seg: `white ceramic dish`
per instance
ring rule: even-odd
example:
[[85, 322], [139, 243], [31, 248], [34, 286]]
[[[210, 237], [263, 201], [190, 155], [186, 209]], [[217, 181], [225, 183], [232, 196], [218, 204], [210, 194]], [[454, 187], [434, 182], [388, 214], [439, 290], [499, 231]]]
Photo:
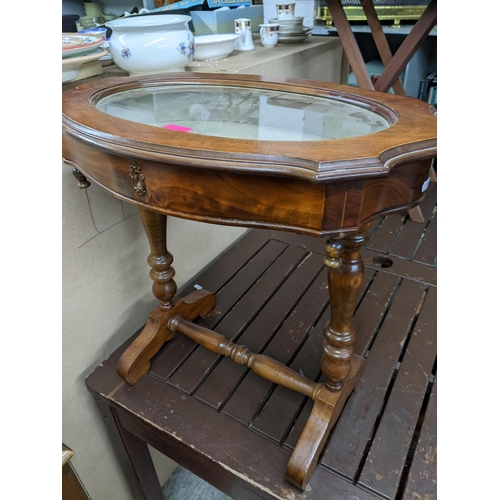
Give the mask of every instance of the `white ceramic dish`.
[[306, 34], [304, 35], [287, 35], [284, 36], [279, 34], [278, 43], [299, 43], [303, 42], [310, 37], [310, 34]]
[[186, 65], [192, 61], [194, 52], [194, 36], [187, 26], [192, 17], [183, 15], [156, 14], [143, 16], [130, 16], [105, 23], [112, 31], [109, 41], [109, 47], [115, 64], [133, 76], [175, 71], [183, 71]]
[[195, 47], [194, 60], [209, 60], [220, 59], [226, 57], [234, 51], [234, 43], [236, 39], [241, 38], [241, 34], [211, 34], [207, 35], [203, 35], [195, 36]]
[[99, 59], [105, 56], [109, 53], [109, 49], [99, 49], [92, 52], [79, 57], [71, 57], [62, 59], [62, 83], [72, 80], [77, 77], [80, 68], [82, 64], [95, 60]]
[[269, 19], [269, 23], [276, 23], [285, 26], [291, 26], [302, 25], [303, 23], [303, 17], [295, 17], [294, 19], [284, 20], [279, 19], [277, 18], [273, 18]]
[[282, 30], [280, 27], [279, 32], [279, 34], [286, 35], [302, 35], [311, 33], [312, 30], [310, 28], [308, 29], [288, 30]]
[[309, 34], [313, 31], [312, 30], [311, 28], [306, 28], [294, 30], [286, 30], [282, 31], [280, 27], [279, 32], [279, 34], [282, 35], [292, 36], [297, 35], [304, 35]]
[[92, 34], [62, 33], [62, 58], [79, 56], [94, 50], [104, 43], [107, 39], [101, 34]]

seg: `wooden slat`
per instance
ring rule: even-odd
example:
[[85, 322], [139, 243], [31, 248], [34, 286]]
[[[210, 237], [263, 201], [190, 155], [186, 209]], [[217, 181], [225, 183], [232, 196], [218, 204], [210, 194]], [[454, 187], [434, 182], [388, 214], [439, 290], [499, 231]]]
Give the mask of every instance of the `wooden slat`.
[[377, 332], [390, 301], [398, 286], [401, 277], [381, 272], [378, 272], [376, 276], [358, 308], [353, 319], [353, 324], [356, 334], [356, 338], [353, 346], [356, 354], [360, 355], [364, 355], [374, 336]]
[[[254, 420], [252, 424], [252, 428], [273, 439], [278, 442], [282, 440], [295, 416], [304, 402], [304, 396], [297, 392], [293, 391], [281, 386], [277, 386], [259, 414]], [[322, 356], [322, 343], [317, 341], [323, 335], [323, 326], [329, 319], [329, 309], [327, 309], [291, 364], [291, 368], [300, 373], [311, 380], [316, 380], [320, 372], [319, 368]]]
[[380, 252], [388, 253], [391, 246], [398, 232], [404, 224], [405, 215], [397, 214], [399, 215], [388, 216], [380, 223], [376, 231], [367, 245], [366, 248], [376, 250]]
[[435, 380], [432, 389], [425, 416], [410, 470], [406, 486], [404, 493], [403, 500], [414, 500], [417, 498], [424, 498], [427, 500], [433, 500], [437, 499], [437, 380]]
[[305, 235], [301, 235], [294, 233], [283, 231], [273, 231], [272, 233], [268, 233], [270, 238], [303, 248], [312, 251], [319, 253], [324, 256], [325, 252], [324, 248], [325, 246], [325, 238], [317, 238], [310, 236]]
[[437, 254], [437, 212], [428, 224], [423, 237], [417, 249], [413, 258], [414, 261], [420, 262], [432, 265], [435, 265]]
[[[269, 242], [269, 236], [266, 231], [258, 230], [253, 230], [248, 232], [219, 256], [218, 258], [182, 287], [180, 295], [186, 295], [196, 290], [194, 286], [196, 284], [214, 293], [216, 293], [253, 257]], [[173, 266], [175, 267], [175, 255]]]
[[436, 341], [435, 337], [436, 325], [436, 289], [429, 288], [424, 306], [411, 335], [410, 341], [406, 350], [385, 410], [383, 414], [364, 467], [358, 482], [371, 490], [393, 499], [398, 488], [408, 452], [436, 357]]
[[[307, 255], [305, 250], [294, 247], [287, 247], [283, 253], [273, 262], [223, 318], [217, 325], [216, 331], [227, 338], [235, 341], [280, 286]], [[168, 379], [170, 383], [191, 394], [220, 357], [207, 349], [197, 348], [185, 363]], [[220, 310], [216, 309], [214, 315], [218, 314]], [[254, 268], [253, 261], [249, 265]]]
[[365, 369], [356, 390], [346, 404], [340, 420], [335, 428], [323, 457], [322, 462], [333, 470], [354, 481], [354, 479], [362, 462], [366, 448], [370, 440], [392, 378], [412, 326], [425, 292], [425, 285], [410, 281], [405, 279], [401, 285], [367, 358]]
[[[258, 316], [246, 330], [238, 340], [239, 343], [245, 345], [253, 352], [259, 353], [273, 336], [300, 299], [305, 289], [309, 288], [316, 276], [323, 271], [323, 261], [322, 256], [311, 254], [294, 272], [260, 312]], [[216, 408], [220, 407], [226, 400], [247, 372], [247, 367], [235, 363], [227, 358], [223, 358], [195, 393], [195, 397]]]
[[[306, 334], [319, 318], [328, 302], [328, 296], [325, 292], [327, 284], [327, 273], [321, 273], [304, 295], [291, 314], [262, 353], [286, 365], [295, 354]], [[265, 403], [265, 398], [273, 384], [266, 380], [262, 379], [251, 370], [246, 376], [223, 408], [222, 412], [244, 423], [248, 424], [258, 409], [261, 403]]]
[[[371, 268], [378, 269], [382, 272], [392, 274], [428, 284], [432, 286], [437, 286], [437, 277], [436, 268], [430, 266], [400, 258], [392, 255], [387, 255], [369, 250], [364, 250], [362, 254], [366, 266]], [[382, 258], [388, 258], [391, 262], [391, 267], [383, 268], [376, 264], [377, 259]]]
[[[408, 219], [403, 226], [390, 250], [390, 254], [400, 256], [407, 259], [412, 259], [415, 252], [420, 243], [421, 238], [427, 224], [432, 217], [436, 204], [436, 198], [433, 192], [429, 192], [424, 198], [420, 206], [424, 219], [424, 223], [420, 223], [414, 222]], [[436, 188], [436, 183], [431, 183], [428, 191], [434, 191]], [[430, 242], [428, 247], [432, 246], [434, 242]], [[433, 253], [435, 254], [436, 249], [434, 244]]]

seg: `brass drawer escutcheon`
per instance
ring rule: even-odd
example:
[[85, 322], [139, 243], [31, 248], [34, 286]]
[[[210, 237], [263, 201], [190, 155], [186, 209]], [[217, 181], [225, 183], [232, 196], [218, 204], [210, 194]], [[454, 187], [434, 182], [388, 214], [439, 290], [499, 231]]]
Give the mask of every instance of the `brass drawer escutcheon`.
[[144, 174], [142, 172], [142, 167], [135, 162], [130, 162], [130, 177], [132, 180], [132, 184], [135, 192], [140, 196], [146, 195], [146, 187]]

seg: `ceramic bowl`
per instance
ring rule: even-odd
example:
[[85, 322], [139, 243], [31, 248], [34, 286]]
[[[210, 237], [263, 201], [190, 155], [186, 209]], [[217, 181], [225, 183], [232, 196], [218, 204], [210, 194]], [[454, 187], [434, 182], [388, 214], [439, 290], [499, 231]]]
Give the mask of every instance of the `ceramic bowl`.
[[77, 77], [81, 66], [85, 63], [99, 59], [105, 56], [110, 52], [106, 49], [98, 49], [82, 56], [71, 57], [62, 59], [62, 83], [70, 81]]
[[226, 57], [234, 51], [234, 44], [235, 40], [241, 37], [241, 34], [211, 34], [207, 35], [203, 35], [195, 36], [195, 47], [194, 60], [212, 60]]
[[194, 53], [194, 36], [187, 26], [192, 17], [183, 15], [156, 14], [140, 16], [142, 15], [130, 16], [105, 23], [112, 31], [109, 41], [109, 47], [115, 64], [133, 76], [150, 74], [162, 72], [183, 71], [186, 65], [192, 61]]
[[106, 42], [105, 35], [97, 33], [87, 33], [83, 34], [75, 33], [62, 33], [62, 58], [79, 56], [94, 50]]
[[93, 27], [95, 28], [91, 28], [79, 31], [78, 34], [96, 34], [106, 36], [107, 30], [107, 28], [105, 27]]

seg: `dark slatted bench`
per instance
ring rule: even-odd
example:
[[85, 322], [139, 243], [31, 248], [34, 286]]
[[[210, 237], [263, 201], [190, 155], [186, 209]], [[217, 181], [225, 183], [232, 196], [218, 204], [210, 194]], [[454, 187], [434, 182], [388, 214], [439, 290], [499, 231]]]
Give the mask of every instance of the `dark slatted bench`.
[[[356, 333], [355, 352], [367, 358], [361, 380], [348, 401], [304, 493], [284, 479], [287, 462], [311, 411], [312, 402], [302, 394], [274, 385], [248, 369], [201, 347], [179, 333], [154, 358], [151, 371], [131, 387], [116, 374], [116, 363], [134, 336], [115, 352], [87, 378], [86, 384], [97, 400], [136, 498], [163, 499], [145, 442], [236, 500], [256, 499], [313, 500], [386, 498], [393, 499], [436, 498], [436, 268], [437, 186], [432, 182], [421, 207], [426, 223], [412, 222], [406, 214], [385, 217], [371, 227], [373, 236], [363, 255], [367, 266], [364, 289], [354, 317]], [[217, 308], [209, 317], [195, 321], [257, 352], [267, 354], [314, 380], [321, 380], [322, 330], [329, 313], [323, 240], [288, 233], [253, 229], [188, 284], [180, 295], [185, 295], [200, 286], [217, 294]]]

